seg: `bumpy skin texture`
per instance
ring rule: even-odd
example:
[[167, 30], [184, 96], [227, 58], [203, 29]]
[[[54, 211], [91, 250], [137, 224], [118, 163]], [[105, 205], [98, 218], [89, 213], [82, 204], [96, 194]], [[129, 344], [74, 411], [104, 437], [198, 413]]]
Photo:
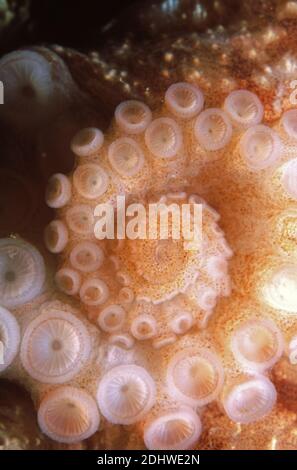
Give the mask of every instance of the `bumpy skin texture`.
[[[111, 368], [120, 364], [135, 364], [148, 370], [158, 386], [155, 404], [139, 422], [129, 425], [129, 433], [122, 432], [120, 426], [108, 423], [101, 415], [100, 432], [90, 439], [90, 447], [119, 448], [143, 448], [143, 433], [147, 436], [151, 420], [173, 407], [185, 405], [179, 395], [167, 397], [165, 372], [175, 353], [195, 347], [212, 349], [222, 360], [225, 374], [225, 385], [215, 402], [206, 405], [200, 413], [203, 431], [196, 445], [200, 448], [287, 448], [292, 444], [284, 441], [284, 436], [290, 436], [294, 446], [296, 384], [294, 367], [285, 356], [271, 369], [264, 372], [276, 386], [279, 399], [269, 414], [261, 420], [248, 424], [236, 424], [225, 415], [226, 400], [234, 386], [238, 386], [254, 373], [231, 353], [232, 333], [247, 320], [266, 318], [274, 321], [288, 346], [296, 332], [296, 296], [292, 299], [296, 286], [295, 267], [296, 255], [296, 203], [282, 182], [283, 165], [294, 157], [296, 141], [287, 136], [281, 121], [286, 110], [290, 108], [291, 81], [295, 79], [296, 61], [294, 50], [296, 43], [296, 2], [246, 2], [236, 22], [226, 22], [225, 26], [218, 24], [216, 18], [228, 18], [228, 11], [234, 11], [234, 3], [208, 5], [197, 9], [197, 2], [179, 2], [178, 7], [187, 14], [185, 21], [192, 28], [198, 22], [204, 34], [184, 33], [183, 28], [173, 35], [166, 31], [168, 25], [159, 10], [147, 10], [153, 15], [146, 33], [150, 36], [152, 26], [165, 33], [157, 49], [152, 38], [136, 48], [131, 38], [121, 47], [112, 45], [99, 53], [91, 53], [89, 57], [59, 48], [54, 49], [67, 63], [74, 79], [83, 93], [91, 97], [91, 106], [95, 108], [103, 104], [107, 113], [125, 97], [140, 98], [153, 109], [153, 119], [162, 115], [173, 117], [163, 103], [164, 94], [168, 86], [181, 81], [197, 85], [205, 94], [205, 108], [222, 108], [226, 97], [232, 90], [245, 89], [256, 93], [264, 107], [263, 123], [276, 132], [281, 141], [272, 164], [258, 171], [246, 164], [246, 145], [242, 150], [241, 139], [246, 130], [233, 125], [232, 138], [221, 151], [201, 151], [194, 142], [192, 127], [175, 117], [182, 130], [183, 140], [189, 160], [177, 174], [182, 179], [169, 188], [165, 170], [156, 186], [145, 190], [151, 196], [186, 190], [188, 195], [198, 193], [220, 216], [219, 224], [234, 255], [228, 263], [232, 287], [230, 295], [219, 300], [207, 325], [197, 325], [179, 339], [156, 351], [151, 341], [145, 344], [138, 340], [127, 351], [111, 343], [109, 334], [100, 332], [94, 324], [100, 309], [93, 311], [59, 294], [55, 287], [47, 288], [46, 297], [20, 307], [15, 313], [21, 322], [30, 321], [30, 311], [56, 308], [69, 311], [79, 307], [78, 315], [89, 330], [93, 345], [88, 367], [73, 379], [72, 385], [86, 389], [96, 398], [97, 381]], [[278, 348], [277, 339], [267, 333], [247, 339], [245, 344], [249, 359], [272, 356]], [[41, 385], [24, 372], [17, 359], [7, 376], [19, 379], [29, 388], [37, 405], [51, 388]], [[103, 163], [108, 146], [119, 136], [117, 127], [113, 124], [106, 133], [104, 146], [90, 158], [92, 162]], [[69, 251], [79, 239], [71, 233], [60, 260], [68, 267]], [[261, 155], [271, 151], [273, 145], [260, 138], [257, 143]], [[289, 266], [291, 277], [272, 278], [277, 268]], [[208, 367], [203, 377], [207, 379], [204, 391], [215, 382], [215, 375]], [[137, 179], [133, 179], [132, 185], [124, 188], [127, 194], [137, 194]], [[155, 314], [163, 329], [169, 327], [168, 317]], [[130, 314], [120, 333], [128, 334], [131, 326]], [[68, 206], [80, 203], [74, 190]], [[250, 398], [250, 406], [257, 408], [265, 394], [254, 401]], [[117, 299], [117, 286], [111, 288], [112, 299]], [[61, 209], [56, 216], [65, 221], [66, 213]], [[141, 140], [145, 157], [150, 159], [150, 153]], [[172, 11], [171, 23], [175, 21], [175, 15], [180, 12]], [[57, 297], [57, 303], [42, 304]], [[114, 267], [107, 265], [107, 272], [113, 273]], [[77, 162], [78, 167], [83, 164], [82, 157]], [[144, 388], [139, 398], [145, 398]], [[96, 374], [96, 384], [91, 379]], [[145, 264], [142, 271], [148, 272]]]

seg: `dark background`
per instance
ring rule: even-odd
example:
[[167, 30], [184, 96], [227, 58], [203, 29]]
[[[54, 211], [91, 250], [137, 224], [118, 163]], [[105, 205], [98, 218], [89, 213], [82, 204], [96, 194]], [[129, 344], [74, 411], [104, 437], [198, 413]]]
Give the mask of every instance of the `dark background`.
[[59, 44], [82, 50], [91, 44], [95, 44], [99, 46], [112, 35], [120, 36], [125, 28], [121, 26], [118, 30], [116, 18], [119, 18], [124, 10], [129, 9], [133, 12], [133, 6], [137, 7], [141, 3], [145, 4], [148, 0], [32, 0], [16, 0], [17, 10], [22, 8], [26, 13], [18, 15], [14, 21], [0, 34], [0, 53], [2, 54], [19, 47], [30, 44], [43, 43]]

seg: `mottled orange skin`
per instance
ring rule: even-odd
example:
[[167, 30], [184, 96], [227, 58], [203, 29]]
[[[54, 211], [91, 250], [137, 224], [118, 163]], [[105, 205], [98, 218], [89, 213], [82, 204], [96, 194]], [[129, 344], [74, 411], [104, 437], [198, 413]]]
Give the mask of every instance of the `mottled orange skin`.
[[[255, 92], [265, 106], [265, 122], [272, 126], [291, 105], [288, 99], [291, 93], [290, 82], [297, 78], [297, 3], [280, 1], [254, 2], [250, 0], [241, 5], [237, 2], [209, 3], [201, 8], [206, 14], [194, 15], [199, 2], [178, 2], [179, 10], [170, 16], [150, 7], [142, 13], [134, 12], [127, 15], [132, 29], [141, 16], [144, 27], [144, 40], [140, 43], [132, 36], [119, 44], [109, 43], [99, 51], [94, 48], [87, 54], [54, 46], [50, 48], [65, 61], [84, 97], [86, 108], [92, 117], [85, 120], [87, 126], [91, 122], [102, 128], [102, 123], [108, 124], [115, 106], [126, 97], [140, 98], [154, 109], [160, 108], [166, 88], [172, 83], [183, 80], [198, 85], [205, 94], [207, 107], [221, 106], [227, 94], [234, 89], [245, 88]], [[226, 157], [211, 164], [192, 182], [193, 186], [221, 216], [220, 224], [235, 255], [230, 264], [233, 292], [230, 298], [221, 300], [205, 334], [207, 338], [212, 337], [219, 351], [226, 353], [226, 340], [237, 323], [251, 312], [262, 308], [254, 297], [259, 281], [259, 269], [273, 253], [274, 247], [269, 244], [269, 235], [273, 218], [283, 206], [283, 202], [278, 200], [271, 201], [270, 193], [265, 193], [257, 177], [242, 174], [238, 179], [242, 169], [236, 160]], [[279, 362], [272, 373], [279, 395], [279, 402], [270, 415], [258, 423], [242, 426], [232, 423], [215, 403], [209, 406], [203, 416], [204, 431], [197, 448], [214, 449], [262, 449], [287, 448], [289, 444], [283, 441], [288, 429], [294, 438], [296, 404], [295, 389], [295, 367]], [[142, 445], [135, 433], [126, 433], [110, 425], [89, 440], [87, 446], [94, 449], [107, 445], [111, 448], [127, 447], [134, 448]], [[269, 313], [282, 327], [287, 338], [295, 329], [295, 321], [278, 318], [270, 309]], [[226, 354], [230, 376], [237, 373], [233, 359]], [[180, 12], [187, 14], [181, 22]]]
[[[270, 122], [279, 116], [288, 103], [285, 91], [289, 80], [294, 78], [294, 53], [297, 42], [296, 18], [297, 12], [293, 2], [275, 1], [256, 2], [248, 1], [243, 3], [235, 1], [217, 2], [191, 2], [186, 0], [178, 2], [170, 17], [166, 18], [166, 9], [161, 10], [158, 2], [154, 2], [145, 9], [131, 11], [123, 18], [130, 26], [131, 33], [118, 44], [108, 40], [104, 48], [90, 48], [88, 55], [58, 47], [52, 47], [66, 62], [81, 90], [85, 91], [92, 99], [94, 106], [101, 102], [106, 111], [125, 96], [133, 96], [144, 100], [150, 105], [158, 104], [166, 88], [172, 83], [184, 80], [195, 83], [202, 88], [212, 106], [219, 104], [230, 89], [237, 88], [247, 88], [257, 93], [265, 105], [266, 117]], [[273, 109], [273, 102], [277, 95], [277, 88], [280, 83], [285, 87], [279, 110]], [[135, 27], [136, 34], [140, 23], [143, 35], [142, 42], [132, 35]], [[284, 62], [286, 57], [293, 57], [291, 66], [287, 71]]]

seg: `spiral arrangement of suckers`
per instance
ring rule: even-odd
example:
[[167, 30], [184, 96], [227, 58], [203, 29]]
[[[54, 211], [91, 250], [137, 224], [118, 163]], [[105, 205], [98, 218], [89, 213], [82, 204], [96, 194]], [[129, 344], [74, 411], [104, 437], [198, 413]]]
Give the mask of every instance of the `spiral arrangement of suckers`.
[[[63, 293], [76, 297], [80, 302], [79, 313], [64, 302], [47, 303], [20, 329], [10, 310], [40, 294], [40, 287], [33, 292], [33, 279], [43, 279], [44, 267], [35, 252], [18, 240], [5, 240], [0, 246], [3, 298], [7, 306], [1, 310], [1, 337], [11, 348], [3, 370], [20, 361], [23, 373], [37, 397], [39, 423], [43, 431], [55, 440], [70, 443], [87, 438], [106, 423], [135, 426], [131, 432], [142, 435], [148, 449], [188, 449], [196, 446], [202, 431], [201, 410], [216, 399], [232, 421], [245, 424], [260, 420], [271, 411], [276, 401], [276, 389], [270, 378], [270, 370], [286, 351], [285, 343], [289, 341], [289, 358], [294, 361], [297, 305], [296, 224], [296, 164], [295, 159], [297, 111], [288, 110], [273, 128], [261, 124], [264, 110], [258, 96], [246, 90], [236, 90], [227, 97], [222, 108], [203, 109], [203, 94], [196, 86], [178, 82], [166, 91], [164, 106], [153, 115], [145, 104], [135, 101], [123, 102], [116, 110], [114, 124], [105, 136], [97, 129], [84, 129], [73, 139], [72, 148], [77, 156], [77, 165], [71, 175], [53, 175], [46, 196], [47, 204], [57, 210], [57, 218], [46, 228], [45, 241], [50, 252], [59, 254], [61, 265], [56, 275], [56, 284]], [[262, 301], [264, 314], [242, 308], [241, 322], [233, 325], [229, 336], [224, 339], [226, 352], [217, 347], [216, 338], [200, 335], [199, 329], [207, 327], [207, 320], [214, 310], [218, 297], [231, 294], [227, 265], [232, 253], [218, 225], [219, 215], [191, 188], [191, 179], [209, 164], [229, 154], [235, 178], [248, 171], [271, 199], [276, 216], [271, 219], [273, 238], [273, 256], [260, 263], [257, 296]], [[161, 202], [166, 205], [199, 202], [203, 205], [203, 247], [186, 255], [183, 243], [177, 244], [170, 240], [144, 240], [98, 241], [94, 233], [94, 209], [101, 202], [115, 203], [118, 194], [125, 195], [128, 202]], [[22, 273], [19, 279], [17, 256], [22, 262]]]
[[[116, 109], [114, 122], [106, 135], [96, 128], [84, 129], [75, 136], [71, 145], [77, 157], [77, 166], [70, 176], [59, 174], [52, 176], [47, 193], [47, 204], [57, 209], [57, 218], [47, 226], [45, 237], [48, 250], [60, 254], [60, 268], [56, 275], [57, 286], [65, 293], [77, 297], [91, 319], [95, 320], [103, 331], [109, 334], [129, 337], [131, 341], [151, 341], [154, 347], [159, 348], [176, 340], [178, 335], [184, 334], [194, 326], [205, 327], [219, 297], [228, 295], [230, 291], [227, 263], [232, 253], [218, 225], [219, 215], [203, 199], [187, 190], [189, 179], [200, 170], [206, 148], [199, 143], [198, 136], [188, 147], [187, 138], [193, 130], [194, 135], [201, 136], [197, 115], [201, 116], [204, 99], [202, 93], [197, 87], [182, 82], [169, 88], [165, 96], [166, 105], [154, 115], [144, 103], [133, 100], [121, 103]], [[107, 202], [115, 205], [117, 195], [125, 195], [127, 205], [141, 202], [147, 209], [150, 203], [157, 203], [167, 207], [202, 204], [202, 244], [194, 250], [185, 250], [185, 239], [151, 240], [97, 240], [95, 233], [96, 223], [95, 210], [98, 204]], [[206, 122], [219, 127], [226, 122], [230, 126], [228, 119], [222, 111], [215, 109], [211, 120], [206, 116]], [[217, 149], [227, 144], [224, 128], [216, 144]]]

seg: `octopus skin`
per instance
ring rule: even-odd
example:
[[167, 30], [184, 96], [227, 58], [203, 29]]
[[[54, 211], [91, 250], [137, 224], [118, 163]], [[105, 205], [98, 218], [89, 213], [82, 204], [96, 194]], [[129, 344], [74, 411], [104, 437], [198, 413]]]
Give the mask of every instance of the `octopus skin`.
[[[82, 106], [89, 117], [80, 127], [78, 118], [72, 127], [82, 128], [67, 144], [75, 157], [73, 169], [52, 174], [44, 198], [55, 214], [45, 229], [44, 243], [25, 230], [1, 239], [1, 335], [9, 346], [2, 373], [5, 378], [16, 381], [29, 390], [37, 409], [40, 428], [47, 436], [63, 445], [78, 446], [87, 438], [90, 447], [137, 449], [250, 448], [294, 448], [297, 285], [296, 245], [296, 134], [297, 112], [291, 102], [295, 65], [294, 53], [295, 37], [294, 2], [270, 2], [253, 7], [248, 1], [244, 16], [251, 18], [250, 29], [244, 22], [215, 28], [200, 35], [184, 34], [174, 38], [166, 33], [159, 48], [152, 48], [147, 60], [152, 65], [151, 76], [161, 77], [159, 81], [142, 77], [140, 45], [136, 50], [128, 45], [117, 68], [105, 62], [105, 53], [111, 64], [122, 49], [113, 45], [100, 53], [87, 56], [58, 47], [19, 53], [33, 68], [45, 60], [52, 66], [69, 67], [71, 77], [65, 73], [65, 83], [70, 83], [74, 98], [58, 89], [51, 116]], [[122, 243], [95, 239], [94, 207], [101, 202], [114, 202], [117, 194], [125, 195], [129, 202], [200, 202], [203, 207], [203, 249], [185, 254], [184, 245], [168, 241], [126, 240]], [[107, 114], [114, 107], [114, 117], [109, 126], [99, 125], [104, 119], [95, 108], [108, 99]], [[124, 86], [117, 74], [121, 67], [128, 70]], [[33, 86], [42, 91], [44, 75], [40, 73], [40, 81]], [[2, 119], [12, 125], [12, 116], [5, 112]], [[188, 11], [189, 4], [181, 1], [181, 7]], [[8, 73], [4, 61], [0, 74]], [[32, 53], [42, 57], [33, 63]], [[57, 261], [45, 253], [45, 245]], [[284, 436], [292, 436], [292, 442], [284, 442]], [[128, 61], [133, 49], [135, 61]], [[157, 61], [161, 51], [165, 62]], [[32, 132], [26, 128], [24, 140]], [[110, 94], [99, 96], [106, 88]], [[255, 16], [261, 9], [261, 21]], [[49, 121], [50, 132], [56, 126]]]

